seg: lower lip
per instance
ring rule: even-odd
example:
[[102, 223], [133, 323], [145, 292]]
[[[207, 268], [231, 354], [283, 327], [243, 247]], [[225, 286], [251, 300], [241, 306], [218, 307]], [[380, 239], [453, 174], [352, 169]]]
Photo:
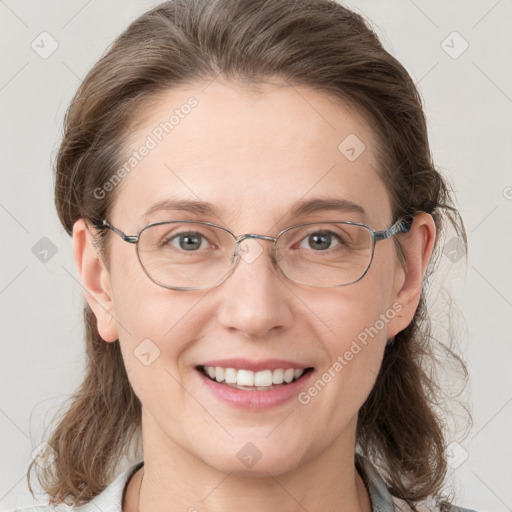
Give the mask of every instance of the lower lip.
[[282, 385], [273, 389], [267, 390], [243, 390], [219, 383], [209, 378], [203, 374], [201, 370], [196, 370], [207, 389], [217, 398], [223, 402], [237, 408], [262, 411], [278, 406], [297, 396], [300, 392], [302, 388], [306, 386], [309, 381], [314, 370], [310, 370], [297, 380], [289, 384]]

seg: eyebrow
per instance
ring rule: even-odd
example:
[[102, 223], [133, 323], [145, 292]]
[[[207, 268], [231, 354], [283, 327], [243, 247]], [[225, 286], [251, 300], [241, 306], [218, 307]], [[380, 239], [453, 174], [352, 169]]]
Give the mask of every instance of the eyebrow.
[[[335, 211], [341, 213], [353, 213], [359, 215], [365, 219], [369, 219], [365, 210], [361, 205], [345, 199], [331, 197], [326, 198], [315, 198], [308, 200], [295, 201], [287, 215], [291, 218], [302, 217], [317, 213], [329, 211]], [[159, 211], [181, 211], [199, 215], [214, 216], [218, 217], [215, 206], [208, 202], [191, 200], [165, 199], [156, 203], [146, 210], [141, 216], [146, 217]]]

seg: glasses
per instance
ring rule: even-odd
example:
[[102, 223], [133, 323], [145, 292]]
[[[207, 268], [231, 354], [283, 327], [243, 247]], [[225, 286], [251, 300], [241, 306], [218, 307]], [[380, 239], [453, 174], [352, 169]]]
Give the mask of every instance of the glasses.
[[[137, 235], [129, 236], [103, 219], [102, 226], [110, 229], [125, 241], [136, 245], [136, 252], [143, 270], [153, 282], [163, 287], [176, 290], [198, 290], [216, 287], [226, 280], [236, 267], [245, 249], [241, 249], [241, 243], [247, 239], [259, 239], [273, 242], [273, 259], [284, 276], [296, 283], [317, 287], [339, 287], [357, 282], [366, 274], [372, 261], [376, 242], [410, 230], [413, 217], [409, 215], [398, 220], [389, 229], [377, 231], [361, 223], [346, 221], [309, 222], [292, 226], [283, 230], [275, 237], [253, 234], [235, 235], [227, 228], [205, 221], [176, 220], [152, 223], [142, 228]], [[249, 264], [255, 257], [242, 256]]]

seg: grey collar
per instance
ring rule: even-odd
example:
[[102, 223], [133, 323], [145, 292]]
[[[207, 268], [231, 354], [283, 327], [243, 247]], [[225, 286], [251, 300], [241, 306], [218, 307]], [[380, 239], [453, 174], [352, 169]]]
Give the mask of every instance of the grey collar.
[[395, 509], [392, 497], [388, 490], [386, 485], [379, 473], [369, 460], [357, 453], [355, 455], [355, 462], [356, 468], [364, 482], [370, 498], [372, 508], [372, 512], [394, 512]]

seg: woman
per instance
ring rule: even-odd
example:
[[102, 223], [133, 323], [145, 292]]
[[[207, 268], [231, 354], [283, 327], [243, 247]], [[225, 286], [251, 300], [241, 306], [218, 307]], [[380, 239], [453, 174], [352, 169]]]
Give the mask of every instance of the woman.
[[[435, 408], [439, 390], [428, 369], [433, 352], [423, 289], [448, 220], [465, 241], [464, 229], [444, 181], [431, 160], [425, 120], [418, 92], [406, 70], [388, 53], [360, 16], [329, 0], [293, 1], [175, 0], [156, 7], [133, 22], [87, 75], [71, 104], [57, 160], [55, 198], [60, 219], [73, 240], [75, 258], [86, 298], [87, 374], [70, 407], [47, 441], [52, 463], [46, 467], [31, 465], [51, 500], [46, 510], [58, 510], [65, 501], [75, 510], [131, 511], [328, 510], [462, 510], [441, 499], [447, 466], [443, 430]], [[141, 439], [144, 460], [134, 464], [128, 450]], [[128, 456], [131, 466], [119, 474], [121, 457]]]

